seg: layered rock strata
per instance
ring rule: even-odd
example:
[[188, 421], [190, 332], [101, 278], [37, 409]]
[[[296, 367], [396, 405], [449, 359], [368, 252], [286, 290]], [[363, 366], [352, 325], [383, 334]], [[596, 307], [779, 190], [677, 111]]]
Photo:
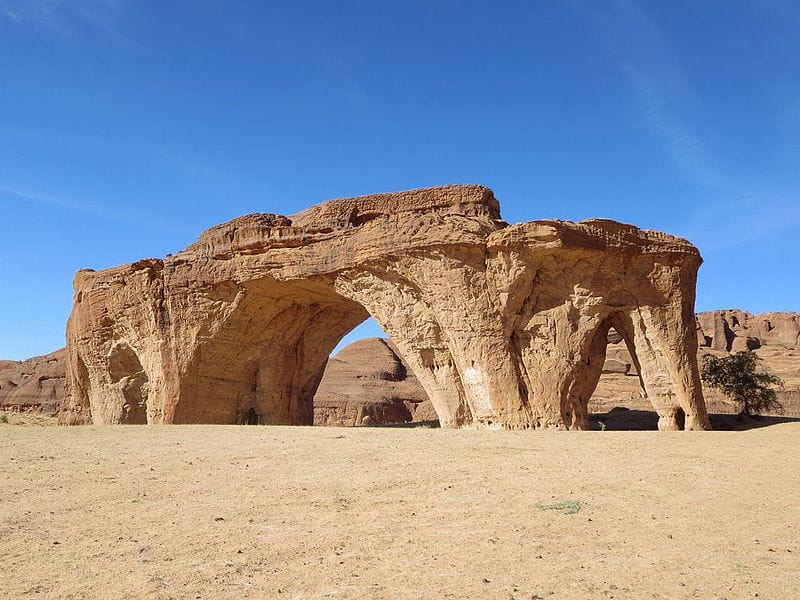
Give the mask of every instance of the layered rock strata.
[[371, 314], [389, 335], [426, 392], [443, 426], [586, 429], [589, 400], [603, 368], [608, 331], [614, 327], [630, 350], [647, 394], [660, 416], [660, 429], [701, 429], [709, 427], [696, 364], [697, 336], [693, 311], [699, 253], [688, 241], [599, 218], [578, 223], [551, 220], [509, 225], [500, 219], [499, 206], [490, 189], [474, 185], [457, 185], [329, 201], [292, 216], [252, 214], [212, 228], [181, 253], [101, 271], [82, 270], [76, 275], [74, 304], [68, 325], [67, 401], [62, 422], [127, 423], [229, 423], [312, 424], [313, 398], [330, 352], [346, 333]]

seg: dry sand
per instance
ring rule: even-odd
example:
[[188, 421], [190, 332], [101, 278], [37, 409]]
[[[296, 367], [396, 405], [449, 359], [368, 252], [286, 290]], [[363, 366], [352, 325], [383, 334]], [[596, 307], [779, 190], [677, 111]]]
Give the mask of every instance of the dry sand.
[[[800, 592], [800, 423], [787, 423], [744, 432], [596, 432], [576, 433], [204, 426], [55, 428], [0, 425], [0, 460], [4, 470], [0, 498], [0, 598], [554, 598], [728, 598], [797, 599]], [[578, 511], [546, 509], [545, 505], [569, 501]]]

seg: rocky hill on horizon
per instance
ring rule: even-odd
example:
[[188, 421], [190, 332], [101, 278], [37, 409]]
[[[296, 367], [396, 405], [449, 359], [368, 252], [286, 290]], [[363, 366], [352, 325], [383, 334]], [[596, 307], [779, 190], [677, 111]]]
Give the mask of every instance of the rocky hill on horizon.
[[431, 421], [439, 420], [424, 390], [414, 374], [408, 367], [391, 341], [383, 338], [366, 338], [352, 343], [330, 358], [314, 399], [314, 425], [345, 426]]
[[54, 417], [59, 411], [63, 401], [66, 370], [66, 349], [62, 348], [46, 355], [33, 357], [23, 361], [0, 360], [0, 411], [17, 412], [32, 412]]
[[[411, 422], [436, 421], [436, 414], [423, 389], [391, 341], [381, 338], [367, 338], [352, 343], [330, 358], [314, 400], [314, 425], [351, 426]], [[721, 356], [727, 353], [748, 349], [758, 353], [764, 367], [785, 381], [779, 396], [788, 414], [800, 414], [800, 313], [790, 312], [751, 313], [737, 309], [725, 309], [697, 313], [698, 361], [707, 355]], [[23, 361], [0, 360], [0, 411], [34, 413], [47, 416], [56, 416], [64, 398], [65, 368], [65, 348]], [[603, 374], [589, 406], [593, 413], [604, 413], [619, 406], [650, 411], [649, 402], [644, 396], [634, 361], [621, 336], [611, 331]], [[709, 412], [733, 412], [732, 408], [718, 392], [706, 388], [704, 392]]]

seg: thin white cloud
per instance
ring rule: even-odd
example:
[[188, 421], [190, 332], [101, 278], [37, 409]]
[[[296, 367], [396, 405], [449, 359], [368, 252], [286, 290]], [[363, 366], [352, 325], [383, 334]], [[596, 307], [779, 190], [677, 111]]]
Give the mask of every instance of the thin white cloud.
[[667, 108], [665, 98], [667, 94], [661, 87], [659, 81], [642, 73], [637, 67], [630, 65], [623, 66], [633, 90], [637, 104], [647, 125], [652, 132], [665, 143], [671, 162], [684, 178], [691, 182], [720, 190], [726, 190], [732, 188], [732, 182], [727, 175], [723, 173], [710, 156], [703, 141], [694, 133], [675, 115]]
[[18, 23], [26, 22], [43, 25], [49, 25], [71, 13], [75, 13], [93, 17], [101, 12], [119, 9], [119, 0], [0, 0], [0, 14]]
[[682, 233], [700, 244], [704, 251], [714, 252], [752, 243], [767, 236], [800, 224], [800, 195], [796, 181], [783, 189], [776, 189], [767, 181], [745, 181], [717, 161], [712, 150], [697, 131], [690, 126], [686, 111], [697, 108], [698, 103], [685, 71], [659, 31], [658, 25], [635, 0], [607, 0], [580, 3], [582, 12], [594, 21], [604, 38], [608, 49], [629, 84], [638, 116], [653, 136], [661, 142], [673, 167], [683, 179], [708, 191], [708, 200], [694, 209], [694, 214], [687, 216], [687, 225]]
[[58, 14], [65, 0], [0, 0], [0, 14], [19, 25], [32, 24], [61, 33], [66, 33], [59, 21]]
[[713, 202], [697, 210], [681, 234], [696, 243], [706, 255], [725, 252], [743, 246], [754, 245], [773, 236], [785, 236], [788, 230], [800, 228], [800, 196], [794, 189], [784, 192], [766, 188], [752, 195], [739, 199], [736, 203]]
[[21, 27], [35, 27], [50, 31], [65, 39], [75, 39], [77, 35], [77, 25], [82, 24], [92, 27], [120, 46], [141, 54], [154, 54], [152, 49], [134, 40], [123, 32], [120, 25], [128, 0], [0, 0], [0, 25], [4, 17]]
[[138, 228], [161, 231], [170, 231], [174, 229], [159, 221], [138, 219], [122, 212], [113, 211], [103, 207], [60, 197], [33, 192], [8, 185], [0, 184], [0, 203], [19, 203], [34, 204], [86, 215], [92, 217], [136, 226]]
[[[0, 121], [0, 135], [27, 144], [39, 145], [43, 144], [61, 147], [80, 148], [81, 152], [85, 150], [91, 153], [101, 152], [106, 156], [112, 156], [126, 164], [141, 164], [150, 169], [155, 164], [158, 169], [170, 172], [174, 181], [193, 182], [202, 182], [205, 187], [220, 189], [227, 186], [226, 181], [236, 181], [241, 188], [254, 190], [259, 196], [275, 194], [275, 190], [270, 182], [263, 177], [230, 165], [224, 165], [195, 154], [188, 154], [161, 142], [141, 141], [130, 141], [51, 129], [44, 131], [31, 130], [5, 124]], [[98, 214], [94, 206], [69, 203], [76, 210]], [[0, 172], [0, 193], [3, 179], [8, 182], [10, 175], [7, 171], [6, 175]], [[47, 198], [59, 203], [64, 201], [34, 194], [30, 197]], [[19, 190], [14, 185], [5, 187], [10, 190]]]
[[639, 116], [651, 133], [661, 141], [671, 162], [680, 176], [690, 182], [719, 190], [729, 188], [731, 180], [715, 162], [702, 138], [690, 127], [682, 116], [680, 108], [693, 105], [695, 101], [688, 78], [676, 57], [665, 42], [654, 20], [633, 0], [610, 0], [582, 5], [596, 23], [604, 37], [608, 49], [618, 64], [630, 87]]
[[50, 196], [32, 193], [6, 186], [0, 184], [0, 197], [6, 201], [15, 200], [51, 206], [77, 212], [81, 212], [100, 216], [98, 209], [89, 205], [68, 201]]

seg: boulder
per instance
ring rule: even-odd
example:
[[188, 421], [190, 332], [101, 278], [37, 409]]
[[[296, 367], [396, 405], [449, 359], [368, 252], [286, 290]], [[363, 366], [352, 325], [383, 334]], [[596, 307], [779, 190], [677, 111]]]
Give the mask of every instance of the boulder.
[[631, 368], [631, 364], [628, 362], [624, 362], [620, 360], [614, 359], [607, 359], [604, 363], [602, 371], [603, 374], [609, 374], [613, 373], [622, 374], [628, 374]]
[[741, 336], [737, 335], [731, 344], [731, 352], [737, 352], [742, 351], [755, 350], [761, 347], [761, 342], [759, 338], [751, 336]]

